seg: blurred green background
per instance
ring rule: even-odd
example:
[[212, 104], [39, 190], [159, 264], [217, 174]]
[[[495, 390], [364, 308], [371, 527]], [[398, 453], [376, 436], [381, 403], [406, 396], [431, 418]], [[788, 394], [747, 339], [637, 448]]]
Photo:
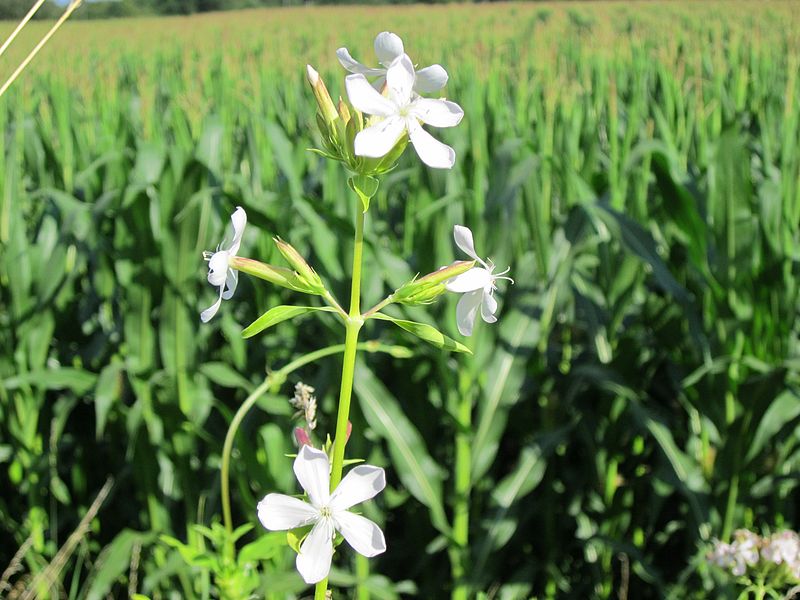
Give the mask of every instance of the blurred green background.
[[[372, 321], [362, 336], [416, 348], [410, 360], [368, 353], [357, 371], [351, 452], [388, 469], [388, 490], [365, 511], [384, 526], [390, 551], [370, 562], [373, 597], [447, 597], [452, 583], [446, 546], [454, 499], [452, 472], [455, 435], [467, 434], [473, 453], [469, 586], [492, 598], [735, 598], [703, 561], [708, 542], [739, 527], [798, 527], [800, 455], [798, 304], [800, 200], [800, 5], [793, 3], [574, 3], [360, 8], [309, 7], [67, 24], [0, 103], [0, 565], [0, 595], [22, 599], [33, 581], [52, 583], [53, 597], [98, 599], [138, 592], [154, 598], [207, 598], [214, 592], [209, 577], [192, 571], [158, 535], [169, 534], [199, 549], [205, 544], [192, 525], [220, 520], [218, 462], [232, 412], [267, 373], [305, 352], [343, 341], [333, 316], [287, 322], [255, 339], [241, 340], [240, 330], [273, 305], [305, 302], [290, 292], [247, 278], [209, 326], [201, 326], [198, 313], [214, 300], [201, 253], [220, 242], [235, 205], [246, 207], [250, 223], [239, 254], [281, 264], [270, 237], [278, 234], [303, 252], [340, 298], [346, 297], [354, 202], [341, 169], [315, 155], [314, 101], [303, 75], [306, 62], [319, 69], [333, 95], [344, 94], [343, 75], [333, 52], [344, 45], [362, 62], [373, 63], [372, 40], [379, 30], [398, 32], [417, 64], [443, 63], [451, 75], [445, 94], [466, 110], [460, 127], [433, 132], [457, 151], [456, 167], [447, 173], [424, 168], [411, 151], [384, 181], [368, 215], [364, 304], [369, 306], [406, 280], [460, 257], [451, 241], [454, 223], [471, 226], [479, 254], [510, 270], [517, 283], [502, 292], [499, 324], [476, 326], [472, 357], [442, 353]], [[291, 392], [297, 380], [315, 386], [321, 406], [318, 432], [333, 432], [341, 359], [333, 356], [296, 373], [249, 414], [234, 447], [234, 521], [256, 523], [255, 504], [268, 491], [294, 492]], [[288, 599], [304, 592], [285, 547], [261, 564], [263, 596]], [[402, 311], [410, 318], [435, 324], [457, 340], [453, 296], [433, 306]], [[110, 475], [114, 486], [83, 535], [58, 555]], [[37, 22], [0, 62], [8, 73], [48, 25]], [[355, 582], [351, 553], [343, 553], [331, 582], [346, 591]], [[456, 401], [466, 393], [475, 402], [469, 430], [460, 429]]]

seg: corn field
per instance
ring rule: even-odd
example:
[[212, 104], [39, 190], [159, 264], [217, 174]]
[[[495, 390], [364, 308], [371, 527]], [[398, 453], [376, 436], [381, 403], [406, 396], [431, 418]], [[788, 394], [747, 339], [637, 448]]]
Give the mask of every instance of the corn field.
[[[366, 232], [364, 302], [370, 306], [411, 278], [458, 259], [451, 226], [466, 222], [497, 265], [510, 265], [516, 283], [501, 296], [501, 320], [465, 340], [455, 328], [455, 298], [397, 314], [434, 325], [470, 346], [474, 357], [414, 347], [401, 331], [369, 323], [362, 337], [392, 348], [391, 353], [367, 352], [355, 371], [354, 452], [387, 469], [388, 490], [365, 514], [383, 526], [390, 549], [368, 565], [337, 560], [330, 581], [357, 598], [445, 598], [459, 582], [477, 599], [531, 598], [737, 598], [734, 588], [705, 562], [710, 543], [744, 526], [770, 531], [800, 527], [800, 4], [789, 2], [601, 2], [271, 9], [171, 18], [68, 23], [0, 102], [0, 571], [0, 597], [203, 599], [220, 595], [202, 561], [217, 561], [208, 537], [220, 520], [219, 470], [223, 439], [232, 416], [249, 392], [300, 354], [339, 343], [333, 319], [287, 323], [258, 338], [243, 340], [240, 331], [267, 307], [291, 302], [292, 292], [247, 280], [213, 323], [201, 326], [198, 313], [213, 300], [201, 254], [221, 239], [234, 206], [243, 206], [262, 235], [244, 236], [242, 254], [277, 263], [273, 234], [288, 239], [345, 298], [354, 212], [344, 173], [316, 155], [315, 104], [304, 75], [306, 62], [319, 70], [333, 96], [345, 95], [336, 47], [367, 59], [376, 32], [395, 31], [425, 66], [439, 61], [451, 74], [445, 93], [465, 109], [462, 125], [439, 134], [458, 154], [452, 171], [431, 171], [407, 155], [374, 198]], [[317, 389], [320, 431], [332, 431], [341, 359], [332, 356], [274, 381], [236, 437], [232, 473], [234, 521], [255, 526], [243, 536], [259, 579], [259, 597], [278, 600], [306, 595], [285, 536], [262, 530], [254, 507], [269, 490], [295, 495], [292, 390], [299, 380]], [[469, 547], [456, 548], [449, 537], [459, 504], [450, 468], [460, 444], [471, 447]], [[0, 62], [7, 73], [46, 26], [37, 22]], [[452, 552], [466, 552], [467, 572], [452, 570]], [[474, 409], [465, 415], [457, 399], [471, 397]]]

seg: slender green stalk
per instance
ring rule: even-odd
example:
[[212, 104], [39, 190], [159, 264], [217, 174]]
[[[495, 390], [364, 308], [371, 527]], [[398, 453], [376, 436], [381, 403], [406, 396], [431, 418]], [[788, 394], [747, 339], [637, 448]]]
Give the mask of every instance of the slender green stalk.
[[455, 499], [453, 513], [453, 546], [451, 550], [451, 569], [454, 585], [452, 596], [453, 600], [466, 600], [469, 595], [469, 587], [465, 580], [468, 566], [469, 518], [470, 482], [472, 465], [471, 444], [472, 406], [472, 396], [462, 385], [459, 394], [457, 429], [455, 443]]
[[[360, 293], [363, 247], [364, 213], [356, 207], [356, 216], [354, 244], [350, 309], [346, 327], [345, 349], [344, 353], [341, 384], [333, 451], [330, 486], [332, 492], [341, 481], [347, 432], [356, 358], [358, 347], [358, 334], [364, 322], [360, 314]], [[317, 584], [315, 590], [315, 600], [324, 600], [327, 592], [327, 578]]]
[[381, 310], [386, 306], [394, 302], [394, 294], [392, 294], [365, 312], [362, 316], [365, 320], [377, 312]]
[[370, 596], [369, 589], [363, 584], [369, 576], [370, 570], [369, 559], [361, 554], [356, 554], [355, 560], [356, 562], [356, 574], [357, 578], [356, 595], [356, 600], [369, 600]]

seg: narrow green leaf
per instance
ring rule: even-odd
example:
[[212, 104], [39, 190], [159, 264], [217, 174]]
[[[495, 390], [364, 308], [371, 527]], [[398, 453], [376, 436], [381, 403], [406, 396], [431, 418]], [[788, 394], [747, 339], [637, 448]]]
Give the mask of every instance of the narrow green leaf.
[[95, 389], [95, 403], [96, 437], [99, 439], [103, 434], [108, 414], [114, 402], [120, 398], [122, 389], [122, 385], [121, 374], [123, 366], [119, 363], [113, 363], [106, 366], [99, 375]]
[[396, 318], [380, 313], [375, 313], [371, 318], [392, 322], [404, 330], [437, 347], [446, 350], [471, 354], [473, 353], [468, 347], [444, 335], [432, 326], [425, 324]]
[[60, 367], [53, 369], [43, 369], [21, 374], [5, 379], [2, 383], [6, 389], [16, 389], [20, 387], [29, 385], [43, 389], [53, 390], [64, 389], [70, 389], [77, 394], [83, 394], [89, 391], [98, 379], [95, 374], [76, 368]]
[[137, 543], [141, 545], [148, 544], [156, 538], [154, 534], [141, 533], [126, 529], [117, 535], [111, 543], [104, 549], [101, 559], [96, 563], [96, 567], [91, 580], [91, 584], [86, 595], [86, 600], [101, 600], [108, 597], [118, 579], [130, 570], [131, 558], [134, 547]]
[[222, 362], [209, 362], [200, 366], [200, 372], [204, 374], [209, 380], [218, 385], [231, 388], [239, 388], [247, 390], [251, 389], [252, 385], [248, 380], [227, 364]]
[[364, 364], [360, 362], [356, 366], [354, 383], [360, 407], [371, 429], [387, 441], [391, 457], [399, 478], [410, 493], [430, 510], [432, 524], [439, 531], [449, 536], [450, 527], [444, 510], [442, 498], [442, 470], [428, 452], [421, 435], [404, 413], [397, 400]]
[[294, 318], [301, 315], [316, 311], [333, 312], [335, 309], [328, 307], [307, 307], [283, 305], [272, 308], [243, 330], [242, 335], [245, 338], [249, 338], [283, 321]]

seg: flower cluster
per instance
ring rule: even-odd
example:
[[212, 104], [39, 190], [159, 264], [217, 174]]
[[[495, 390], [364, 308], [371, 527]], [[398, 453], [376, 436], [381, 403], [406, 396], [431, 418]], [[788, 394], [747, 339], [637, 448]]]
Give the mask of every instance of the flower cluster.
[[752, 531], [741, 529], [734, 532], [734, 539], [730, 544], [716, 540], [707, 557], [708, 562], [738, 577], [750, 576], [756, 572], [771, 572], [782, 581], [793, 582], [800, 581], [800, 537], [796, 532], [787, 530], [763, 538]]

